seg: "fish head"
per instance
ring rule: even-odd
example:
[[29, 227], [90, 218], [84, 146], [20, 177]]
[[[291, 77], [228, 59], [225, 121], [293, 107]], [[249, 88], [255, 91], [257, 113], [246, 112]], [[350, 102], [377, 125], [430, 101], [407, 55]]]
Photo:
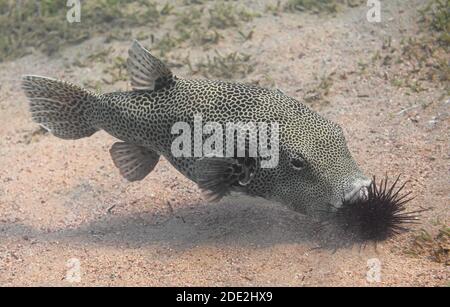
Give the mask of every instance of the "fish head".
[[335, 210], [332, 208], [339, 208], [344, 200], [354, 199], [363, 195], [365, 190], [372, 182], [362, 172], [353, 158], [347, 146], [345, 137], [342, 128], [338, 125], [314, 112], [305, 109], [296, 120], [290, 120], [280, 123], [279, 144], [279, 155], [278, 164], [272, 169], [262, 169], [262, 178], [274, 177], [274, 180], [270, 180], [270, 197], [283, 203], [295, 210], [313, 216], [321, 217], [324, 211]]

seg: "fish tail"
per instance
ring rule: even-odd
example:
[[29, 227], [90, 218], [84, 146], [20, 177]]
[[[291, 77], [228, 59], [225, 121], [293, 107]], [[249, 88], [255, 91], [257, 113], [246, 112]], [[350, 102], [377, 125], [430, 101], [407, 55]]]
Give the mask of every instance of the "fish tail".
[[54, 135], [63, 139], [77, 139], [89, 136], [99, 130], [93, 121], [93, 112], [98, 99], [96, 95], [80, 87], [67, 82], [45, 77], [28, 75], [23, 77], [22, 83], [22, 87], [26, 95], [29, 99], [29, 107], [33, 120], [48, 130]]

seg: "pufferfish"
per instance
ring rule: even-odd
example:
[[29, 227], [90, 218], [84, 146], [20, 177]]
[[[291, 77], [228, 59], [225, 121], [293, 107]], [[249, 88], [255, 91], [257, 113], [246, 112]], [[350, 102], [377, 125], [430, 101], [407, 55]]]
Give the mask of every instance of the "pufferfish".
[[[373, 182], [361, 171], [348, 149], [343, 131], [339, 125], [323, 117], [300, 102], [276, 89], [268, 89], [249, 84], [214, 80], [193, 80], [176, 77], [162, 61], [155, 57], [136, 40], [130, 49], [127, 64], [133, 91], [96, 94], [71, 83], [44, 77], [31, 75], [23, 77], [23, 89], [28, 98], [32, 119], [57, 137], [64, 139], [78, 139], [90, 136], [101, 129], [120, 140], [112, 145], [110, 152], [113, 161], [123, 177], [130, 181], [143, 180], [155, 167], [162, 155], [180, 172], [216, 199], [236, 193], [263, 198], [283, 204], [296, 211], [314, 218], [327, 219], [345, 205], [367, 196]], [[227, 123], [246, 122], [278, 123], [278, 161], [275, 167], [261, 167], [262, 157], [255, 156], [174, 156], [172, 147], [177, 135], [173, 133], [174, 123], [182, 122], [194, 126], [194, 118], [200, 114], [204, 122], [214, 122], [225, 127]], [[354, 222], [350, 218], [344, 219], [346, 223], [360, 224], [368, 219], [367, 214], [372, 209], [367, 209]]]

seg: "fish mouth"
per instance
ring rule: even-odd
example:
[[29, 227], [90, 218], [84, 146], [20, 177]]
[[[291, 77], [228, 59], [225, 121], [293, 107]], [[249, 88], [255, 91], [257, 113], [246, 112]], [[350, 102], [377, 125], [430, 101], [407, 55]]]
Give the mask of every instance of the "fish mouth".
[[353, 189], [346, 193], [345, 194], [341, 203], [344, 202], [353, 202], [358, 200], [359, 199], [367, 197], [369, 188], [372, 183], [372, 180], [366, 179], [358, 179], [353, 185]]
[[362, 178], [355, 181], [352, 186], [351, 189], [346, 192], [343, 193], [343, 197], [336, 201], [333, 205], [334, 208], [337, 209], [342, 207], [344, 203], [352, 203], [364, 198], [367, 197], [369, 190], [370, 185], [372, 184], [372, 180], [366, 179], [367, 178]]

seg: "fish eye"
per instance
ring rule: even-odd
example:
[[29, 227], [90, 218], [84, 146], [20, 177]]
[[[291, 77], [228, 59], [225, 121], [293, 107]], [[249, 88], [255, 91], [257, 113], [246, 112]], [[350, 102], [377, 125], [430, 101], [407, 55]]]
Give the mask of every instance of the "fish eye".
[[304, 160], [300, 158], [291, 158], [290, 163], [291, 161], [291, 163], [294, 168], [299, 170], [304, 168], [306, 164]]

